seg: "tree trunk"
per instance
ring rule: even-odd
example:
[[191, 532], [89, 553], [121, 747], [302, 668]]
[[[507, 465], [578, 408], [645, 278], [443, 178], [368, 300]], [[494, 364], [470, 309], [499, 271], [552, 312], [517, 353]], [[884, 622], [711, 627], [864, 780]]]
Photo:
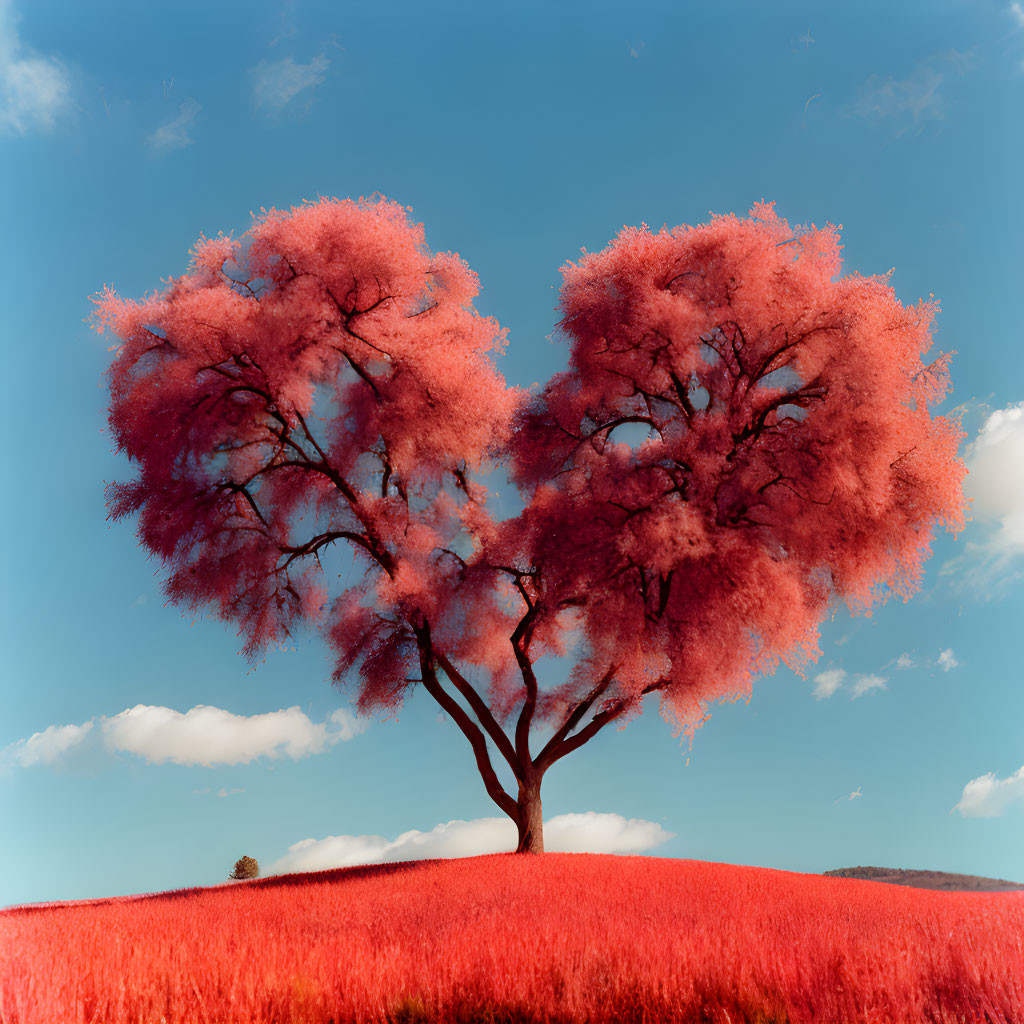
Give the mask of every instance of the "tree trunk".
[[540, 793], [540, 780], [538, 779], [526, 784], [520, 783], [517, 803], [518, 813], [517, 827], [518, 833], [517, 853], [544, 853], [542, 807]]

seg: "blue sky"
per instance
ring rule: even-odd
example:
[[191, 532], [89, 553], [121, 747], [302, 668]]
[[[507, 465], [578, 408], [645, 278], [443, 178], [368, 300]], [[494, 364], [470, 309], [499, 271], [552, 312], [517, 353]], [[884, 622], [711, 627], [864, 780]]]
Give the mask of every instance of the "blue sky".
[[624, 224], [691, 224], [768, 199], [792, 223], [841, 223], [846, 272], [886, 273], [906, 304], [933, 293], [941, 300], [935, 347], [956, 350], [953, 393], [941, 410], [963, 407], [974, 519], [959, 537], [938, 539], [921, 594], [861, 619], [841, 611], [822, 627], [822, 657], [803, 679], [785, 669], [755, 684], [751, 702], [716, 706], [688, 750], [652, 708], [622, 731], [609, 730], [553, 769], [543, 784], [549, 846], [693, 858], [811, 872], [857, 864], [926, 868], [1024, 880], [1024, 581], [1024, 347], [1019, 324], [1024, 7], [1000, 2], [601, 3], [100, 3], [0, 0], [0, 153], [7, 486], [4, 493], [0, 689], [0, 904], [122, 894], [220, 882], [243, 853], [277, 869], [486, 851], [514, 842], [482, 788], [467, 743], [424, 694], [413, 695], [397, 720], [355, 722], [345, 694], [331, 687], [325, 645], [310, 635], [250, 671], [231, 628], [163, 605], [158, 566], [138, 547], [131, 524], [106, 522], [103, 484], [130, 475], [104, 432], [109, 338], [89, 330], [90, 296], [107, 284], [135, 298], [184, 271], [198, 236], [247, 230], [251, 209], [380, 192], [412, 207], [433, 250], [457, 250], [482, 279], [478, 308], [510, 330], [501, 368], [509, 382], [524, 387], [565, 367], [567, 348], [553, 341], [559, 265], [606, 244]]

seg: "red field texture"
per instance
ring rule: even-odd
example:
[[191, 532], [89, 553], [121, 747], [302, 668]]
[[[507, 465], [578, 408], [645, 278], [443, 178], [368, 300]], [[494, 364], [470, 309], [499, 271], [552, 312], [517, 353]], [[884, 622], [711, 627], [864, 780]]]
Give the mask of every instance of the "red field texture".
[[134, 898], [9, 909], [0, 913], [0, 1020], [5, 1024], [71, 1024], [75, 1022], [370, 1022], [678, 1021], [843, 1024], [859, 1022], [1024, 1022], [1024, 893], [938, 893], [870, 882], [692, 861], [572, 854], [506, 855], [336, 870]]

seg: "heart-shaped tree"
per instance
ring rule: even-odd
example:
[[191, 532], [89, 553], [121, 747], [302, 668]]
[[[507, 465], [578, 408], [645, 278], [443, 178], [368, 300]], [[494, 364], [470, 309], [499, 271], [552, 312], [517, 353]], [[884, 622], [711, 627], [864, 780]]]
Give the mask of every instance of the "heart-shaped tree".
[[[753, 677], [816, 657], [819, 622], [837, 600], [863, 611], [892, 592], [906, 598], [918, 587], [934, 528], [963, 526], [959, 422], [928, 412], [948, 387], [948, 354], [924, 365], [936, 303], [901, 306], [884, 277], [840, 276], [838, 235], [833, 227], [791, 230], [768, 204], [694, 228], [624, 230], [608, 248], [563, 268], [562, 326], [571, 346], [571, 366], [536, 395], [506, 386], [492, 359], [505, 345], [504, 331], [472, 308], [478, 280], [456, 254], [431, 254], [403, 207], [380, 198], [357, 202], [326, 200], [262, 216], [242, 239], [200, 239], [189, 273], [139, 303], [108, 290], [95, 298], [97, 325], [122, 339], [112, 366], [110, 422], [118, 448], [139, 468], [135, 480], [108, 488], [112, 518], [138, 513], [139, 540], [167, 567], [166, 593], [173, 602], [236, 622], [251, 658], [304, 623], [321, 627], [336, 655], [334, 680], [358, 682], [358, 711], [397, 710], [410, 686], [420, 683], [468, 737], [489, 796], [518, 826], [520, 852], [543, 850], [540, 784], [550, 766], [657, 692], [666, 716], [691, 737], [712, 701], [749, 695]], [[502, 520], [489, 512], [481, 473], [504, 464], [525, 500], [522, 513]], [[328, 548], [350, 544], [364, 572], [350, 587], [323, 566]], [[567, 681], [547, 686], [534, 669], [539, 657], [571, 651], [576, 659]], [[491, 758], [507, 764], [518, 790], [507, 792]]]

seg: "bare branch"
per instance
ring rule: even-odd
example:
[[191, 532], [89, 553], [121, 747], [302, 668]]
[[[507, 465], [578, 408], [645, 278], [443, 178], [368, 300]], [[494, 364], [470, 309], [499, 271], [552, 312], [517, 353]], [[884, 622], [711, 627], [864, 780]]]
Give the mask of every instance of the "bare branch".
[[524, 765], [518, 757], [510, 741], [491, 713], [490, 709], [470, 682], [463, 677], [443, 652], [434, 647], [433, 652], [445, 674], [456, 687], [475, 713], [479, 721], [517, 777], [523, 778]]
[[434, 666], [434, 656], [428, 624], [416, 629], [423, 685], [440, 706], [449, 714], [471, 744], [479, 771], [488, 794], [498, 807], [514, 821], [518, 821], [518, 804], [502, 787], [491, 764], [484, 735], [453, 697], [444, 690], [437, 677]]
[[605, 692], [611, 683], [614, 676], [615, 666], [612, 666], [605, 674], [580, 704], [575, 707], [538, 755], [535, 763], [545, 771], [556, 758], [555, 753], [572, 730], [578, 725], [597, 699]]

